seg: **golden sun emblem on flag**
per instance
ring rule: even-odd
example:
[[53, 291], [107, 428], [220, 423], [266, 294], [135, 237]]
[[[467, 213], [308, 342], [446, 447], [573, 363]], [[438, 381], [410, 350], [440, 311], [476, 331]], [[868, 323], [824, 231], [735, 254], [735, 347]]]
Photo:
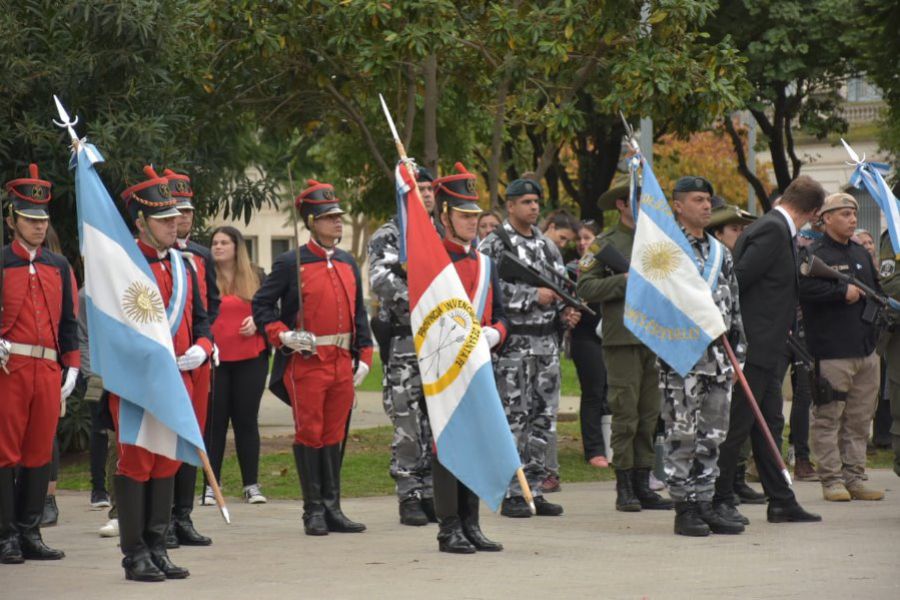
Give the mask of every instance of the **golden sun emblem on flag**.
[[670, 276], [677, 268], [681, 251], [676, 245], [670, 242], [655, 242], [642, 249], [640, 254], [641, 270], [648, 279], [656, 281], [664, 279]]
[[143, 283], [135, 281], [131, 283], [123, 295], [122, 306], [127, 317], [137, 323], [143, 325], [153, 322], [159, 322], [163, 320], [165, 312], [163, 303], [158, 291]]

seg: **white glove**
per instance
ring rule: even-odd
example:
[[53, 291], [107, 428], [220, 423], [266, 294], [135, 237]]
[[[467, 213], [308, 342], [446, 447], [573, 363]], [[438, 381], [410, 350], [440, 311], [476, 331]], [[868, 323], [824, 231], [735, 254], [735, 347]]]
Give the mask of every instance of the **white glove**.
[[61, 389], [62, 397], [63, 401], [69, 397], [74, 390], [79, 372], [79, 369], [75, 368], [68, 368]]
[[297, 331], [293, 330], [279, 333], [279, 338], [283, 345], [306, 356], [308, 356], [316, 353], [316, 340], [315, 335], [307, 331]]
[[10, 343], [6, 340], [0, 337], [0, 366], [4, 371], [8, 361], [10, 357]]
[[195, 369], [204, 363], [207, 357], [206, 351], [200, 346], [195, 344], [189, 348], [182, 356], [177, 358], [177, 365], [180, 371], [189, 371]]
[[369, 366], [364, 362], [360, 361], [358, 364], [353, 377], [354, 383], [354, 387], [361, 385], [370, 371]]
[[492, 327], [487, 326], [482, 328], [484, 336], [488, 343], [490, 348], [497, 346], [501, 342], [501, 337], [500, 332], [496, 329]]
[[212, 363], [214, 367], [218, 367], [220, 364], [219, 347], [215, 344], [213, 344], [211, 359]]

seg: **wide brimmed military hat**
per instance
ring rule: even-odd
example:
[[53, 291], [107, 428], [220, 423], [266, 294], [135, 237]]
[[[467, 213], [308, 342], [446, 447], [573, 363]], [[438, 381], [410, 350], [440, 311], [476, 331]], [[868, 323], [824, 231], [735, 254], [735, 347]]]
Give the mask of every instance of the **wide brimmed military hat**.
[[627, 201], [629, 197], [629, 185], [627, 184], [613, 186], [601, 195], [597, 202], [597, 207], [603, 211], [616, 209], [616, 201], [619, 200]]
[[131, 186], [122, 192], [121, 197], [124, 201], [127, 210], [132, 219], [136, 219], [141, 215], [150, 218], [161, 219], [181, 215], [176, 207], [177, 201], [172, 195], [168, 178], [159, 176], [152, 166], [148, 165], [143, 168], [143, 172], [147, 178], [145, 181]]
[[21, 216], [33, 219], [49, 219], [49, 203], [52, 197], [51, 191], [52, 183], [48, 181], [40, 179], [38, 166], [33, 163], [29, 165], [29, 177], [10, 180], [5, 185], [11, 207], [11, 211]]
[[438, 213], [453, 209], [463, 212], [476, 213], [481, 213], [482, 210], [478, 203], [478, 196], [476, 190], [476, 176], [468, 171], [461, 162], [456, 162], [454, 166], [454, 173], [434, 180], [435, 195]]
[[171, 194], [176, 200], [176, 208], [186, 210], [196, 210], [192, 202], [193, 194], [192, 186], [190, 177], [186, 174], [179, 174], [170, 169], [164, 169], [164, 175], [168, 180]]
[[528, 178], [520, 178], [512, 181], [507, 185], [504, 196], [508, 199], [523, 196], [529, 194], [533, 194], [537, 195], [539, 199], [543, 199], [543, 192], [542, 187], [539, 182]]
[[704, 177], [696, 176], [687, 176], [677, 179], [673, 192], [677, 193], [702, 192], [706, 192], [713, 196], [714, 194], [714, 189], [712, 183]]
[[295, 204], [299, 210], [302, 218], [307, 227], [311, 225], [311, 221], [325, 216], [346, 214], [339, 204], [340, 200], [335, 195], [333, 185], [326, 183], [322, 183], [312, 179], [307, 179], [306, 183], [308, 187], [301, 192], [295, 200]]
[[858, 211], [858, 201], [851, 195], [844, 192], [838, 192], [830, 195], [826, 197], [822, 206], [818, 213], [819, 216], [831, 211], [838, 210], [845, 208], [851, 208]]
[[735, 205], [724, 204], [712, 211], [711, 218], [706, 228], [712, 230], [729, 224], [746, 225], [751, 224], [757, 217]]

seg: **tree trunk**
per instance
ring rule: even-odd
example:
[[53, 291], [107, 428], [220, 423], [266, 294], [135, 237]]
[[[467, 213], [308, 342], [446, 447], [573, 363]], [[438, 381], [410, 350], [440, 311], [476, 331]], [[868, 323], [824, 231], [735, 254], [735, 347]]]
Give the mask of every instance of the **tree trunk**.
[[425, 60], [423, 69], [425, 86], [424, 99], [424, 138], [423, 163], [434, 175], [438, 175], [437, 109], [439, 98], [437, 79], [437, 60], [435, 54], [430, 54]]
[[505, 130], [505, 107], [510, 81], [507, 75], [498, 87], [492, 129], [491, 149], [488, 167], [488, 188], [491, 207], [499, 206], [499, 181], [502, 162], [503, 141]]

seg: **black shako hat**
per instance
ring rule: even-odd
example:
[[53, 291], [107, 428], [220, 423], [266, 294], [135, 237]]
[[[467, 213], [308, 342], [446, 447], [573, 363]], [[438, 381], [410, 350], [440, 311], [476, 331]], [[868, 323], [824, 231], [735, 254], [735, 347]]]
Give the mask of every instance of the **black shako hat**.
[[539, 182], [534, 180], [525, 178], [526, 179], [515, 179], [508, 184], [505, 191], [505, 196], [507, 199], [526, 195], [527, 194], [533, 194], [537, 195], [539, 199], [543, 199], [543, 194], [542, 187]]
[[39, 170], [37, 165], [33, 163], [29, 165], [29, 178], [19, 178], [8, 181], [5, 186], [11, 206], [11, 211], [21, 216], [33, 219], [49, 219], [48, 205], [52, 197], [51, 192], [52, 183], [48, 181], [39, 179]]
[[454, 166], [455, 173], [434, 180], [435, 195], [438, 213], [454, 209], [462, 212], [481, 213], [482, 210], [478, 203], [478, 198], [476, 190], [476, 176], [468, 171], [461, 162], [456, 162]]
[[193, 192], [190, 177], [186, 174], [179, 174], [170, 169], [165, 169], [163, 174], [168, 180], [171, 194], [176, 200], [176, 205], [177, 209], [196, 210], [192, 202]]
[[714, 189], [710, 181], [705, 178], [698, 176], [687, 176], [677, 179], [674, 189], [674, 193], [701, 192], [706, 192], [713, 196], [714, 194]]
[[176, 207], [177, 201], [172, 195], [167, 178], [159, 176], [152, 166], [148, 165], [142, 168], [147, 180], [129, 187], [121, 193], [121, 197], [124, 201], [126, 209], [133, 220], [138, 218], [142, 213], [144, 217], [160, 219], [181, 215]]
[[295, 198], [295, 205], [299, 210], [304, 223], [311, 228], [311, 221], [327, 215], [337, 215], [346, 213], [339, 205], [339, 200], [335, 195], [333, 185], [326, 183], [321, 183], [313, 179], [306, 179], [307, 187]]

